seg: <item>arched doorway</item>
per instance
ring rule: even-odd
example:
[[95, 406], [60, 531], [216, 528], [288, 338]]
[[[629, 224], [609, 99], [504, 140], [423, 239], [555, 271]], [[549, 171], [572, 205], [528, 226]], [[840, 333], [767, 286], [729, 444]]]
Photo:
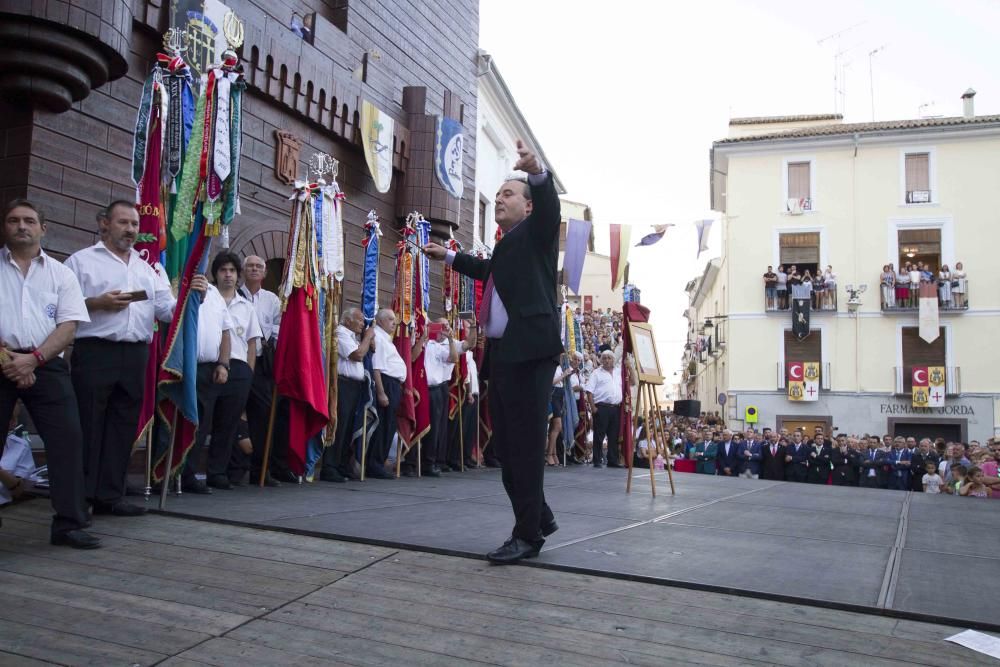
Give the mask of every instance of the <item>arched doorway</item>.
[[288, 234], [286, 229], [276, 227], [263, 229], [256, 227], [236, 235], [231, 244], [231, 249], [237, 254], [244, 258], [250, 255], [257, 255], [265, 260], [267, 271], [262, 287], [273, 292], [277, 292], [285, 269]]

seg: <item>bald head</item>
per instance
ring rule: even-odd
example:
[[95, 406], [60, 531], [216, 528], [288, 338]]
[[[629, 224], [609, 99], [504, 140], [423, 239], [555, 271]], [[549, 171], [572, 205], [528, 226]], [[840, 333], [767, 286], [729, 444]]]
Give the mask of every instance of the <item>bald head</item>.
[[393, 310], [388, 308], [383, 308], [378, 311], [375, 319], [378, 326], [391, 335], [395, 332], [396, 326], [396, 316]]
[[341, 318], [341, 324], [345, 327], [356, 333], [360, 334], [364, 327], [364, 320], [360, 309], [356, 307], [349, 307], [343, 311]]

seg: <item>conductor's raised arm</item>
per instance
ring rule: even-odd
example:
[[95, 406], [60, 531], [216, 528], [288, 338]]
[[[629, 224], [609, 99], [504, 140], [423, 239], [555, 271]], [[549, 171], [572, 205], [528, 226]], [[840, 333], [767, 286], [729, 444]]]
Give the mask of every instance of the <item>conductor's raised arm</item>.
[[536, 239], [543, 242], [550, 242], [557, 236], [561, 222], [560, 215], [560, 205], [551, 174], [546, 171], [538, 158], [518, 139], [517, 144], [519, 159], [514, 166], [515, 170], [527, 173], [532, 205], [529, 232]]

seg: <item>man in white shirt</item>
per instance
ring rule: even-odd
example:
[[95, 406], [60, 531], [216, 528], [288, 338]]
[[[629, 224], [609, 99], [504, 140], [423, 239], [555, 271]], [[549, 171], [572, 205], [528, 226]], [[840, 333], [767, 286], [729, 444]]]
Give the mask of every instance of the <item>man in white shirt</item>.
[[61, 355], [73, 339], [79, 322], [89, 322], [89, 317], [78, 282], [71, 271], [41, 250], [41, 240], [46, 230], [44, 215], [28, 200], [16, 199], [4, 208], [2, 230], [6, 245], [0, 249], [0, 302], [3, 306], [0, 331], [0, 425], [8, 424], [18, 398], [22, 400], [44, 441], [50, 484], [50, 500], [55, 511], [50, 532], [52, 544], [88, 549], [100, 547], [100, 540], [82, 530], [88, 523], [84, 486], [82, 433], [68, 365]]
[[[280, 298], [274, 293], [261, 287], [267, 275], [266, 263], [260, 256], [250, 255], [244, 259], [243, 268], [244, 284], [239, 293], [254, 306], [262, 335], [256, 350], [257, 357], [251, 389], [247, 402], [246, 414], [253, 451], [250, 464], [250, 480], [258, 480], [262, 467], [274, 386], [274, 354], [282, 316]], [[281, 480], [297, 484], [298, 478], [288, 468], [287, 460], [288, 438], [288, 400], [278, 396], [267, 475], [265, 481], [265, 486], [279, 486]]]
[[592, 373], [585, 389], [587, 394], [593, 416], [593, 464], [595, 468], [603, 467], [603, 451], [605, 436], [607, 439], [607, 466], [615, 468], [623, 467], [619, 455], [620, 407], [622, 396], [621, 374], [615, 366], [615, 359], [613, 351], [607, 350], [600, 354], [601, 366]]
[[[449, 418], [448, 448], [446, 462], [449, 469], [453, 471], [460, 471], [464, 468], [474, 468], [478, 466], [473, 459], [473, 448], [475, 444], [475, 434], [474, 427], [478, 404], [478, 372], [473, 355], [472, 348], [476, 346], [477, 337], [476, 327], [473, 322], [463, 321], [461, 326], [468, 327], [472, 342], [467, 339], [461, 342], [463, 351], [460, 356], [464, 354], [466, 371], [465, 376], [459, 379], [461, 383], [461, 405], [456, 408], [454, 417]], [[460, 364], [455, 365], [454, 375], [460, 375]], [[449, 388], [449, 401], [447, 411], [451, 413], [450, 385]], [[462, 415], [459, 419], [459, 409]]]
[[[395, 312], [390, 309], [380, 309], [376, 315], [375, 326], [374, 352], [372, 362], [379, 423], [372, 442], [369, 444], [366, 465], [366, 476], [382, 479], [393, 479], [394, 475], [384, 470], [384, 463], [389, 453], [393, 438], [397, 432], [396, 416], [408, 372], [407, 366], [395, 346], [393, 338], [397, 324]], [[411, 347], [411, 358], [418, 358], [427, 340], [426, 328], [424, 336], [416, 340]]]
[[355, 431], [355, 416], [365, 395], [366, 384], [363, 360], [368, 353], [375, 336], [375, 327], [364, 328], [364, 320], [361, 311], [354, 306], [344, 311], [336, 331], [338, 351], [337, 370], [338, 374], [337, 419], [336, 433], [333, 445], [325, 449], [323, 453], [320, 480], [340, 483], [350, 479], [360, 479], [351, 466], [353, 435]]
[[241, 271], [240, 257], [225, 249], [213, 258], [211, 269], [216, 289], [211, 289], [199, 311], [199, 340], [202, 336], [202, 328], [213, 330], [224, 329], [228, 319], [230, 345], [228, 359], [219, 352], [214, 370], [225, 369], [227, 378], [224, 383], [208, 382], [208, 373], [204, 375], [205, 395], [200, 404], [201, 410], [197, 444], [202, 446], [210, 428], [211, 439], [207, 459], [207, 485], [216, 489], [231, 490], [234, 484], [241, 484], [247, 471], [247, 462], [242, 451], [234, 457], [233, 452], [238, 433], [246, 438], [246, 424], [241, 424], [253, 376], [253, 367], [256, 362], [256, 347], [261, 337], [261, 332], [254, 306], [236, 291]]
[[[98, 214], [101, 241], [68, 257], [66, 265], [77, 277], [92, 321], [78, 325], [72, 356], [71, 373], [78, 405], [84, 445], [85, 492], [95, 514], [134, 516], [145, 513], [145, 508], [124, 501], [127, 469], [139, 427], [138, 423], [145, 393], [145, 380], [149, 348], [156, 330], [156, 321], [171, 322], [177, 302], [164, 273], [150, 266], [133, 247], [139, 232], [139, 216], [134, 204], [124, 200], [116, 200]], [[192, 281], [192, 289], [204, 293], [208, 282], [199, 274]]]

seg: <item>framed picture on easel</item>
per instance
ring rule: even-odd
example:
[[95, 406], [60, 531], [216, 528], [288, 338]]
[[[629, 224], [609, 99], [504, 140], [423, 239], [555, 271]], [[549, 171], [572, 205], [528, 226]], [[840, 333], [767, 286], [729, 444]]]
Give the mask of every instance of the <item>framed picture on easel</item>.
[[630, 322], [628, 326], [632, 344], [632, 348], [635, 359], [640, 381], [656, 385], [662, 385], [664, 381], [664, 376], [661, 370], [651, 324], [639, 322]]

